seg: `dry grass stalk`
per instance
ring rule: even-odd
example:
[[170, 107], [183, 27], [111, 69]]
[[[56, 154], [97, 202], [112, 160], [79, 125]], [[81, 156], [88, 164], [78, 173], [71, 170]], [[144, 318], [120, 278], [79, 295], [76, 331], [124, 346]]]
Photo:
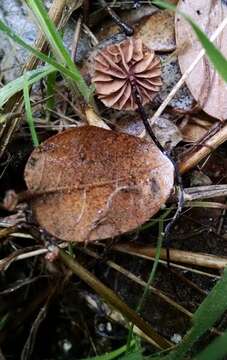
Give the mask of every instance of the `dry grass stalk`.
[[199, 147], [195, 148], [195, 151], [191, 152], [185, 154], [181, 160], [179, 162], [179, 170], [181, 174], [182, 174], [188, 171], [195, 166], [204, 158], [208, 155], [219, 146], [224, 143], [227, 139], [227, 124], [224, 124], [219, 131], [217, 131], [214, 135], [209, 138], [201, 145], [199, 145]]
[[[190, 252], [186, 251], [179, 250], [171, 249], [169, 250], [171, 262], [178, 262], [180, 263], [203, 267], [210, 268], [218, 270], [223, 270], [227, 265], [227, 258], [208, 254]], [[148, 246], [143, 246], [134, 244], [126, 243], [121, 244], [113, 245], [113, 249], [122, 252], [136, 256], [142, 257], [150, 260], [154, 258], [156, 253], [156, 248]], [[162, 248], [160, 256], [161, 259], [167, 259], [167, 253], [165, 248]]]

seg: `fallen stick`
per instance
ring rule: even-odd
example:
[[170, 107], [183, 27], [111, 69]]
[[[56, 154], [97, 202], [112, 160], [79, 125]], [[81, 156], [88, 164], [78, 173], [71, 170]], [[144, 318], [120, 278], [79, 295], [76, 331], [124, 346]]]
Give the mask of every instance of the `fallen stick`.
[[[208, 254], [204, 253], [197, 253], [186, 251], [179, 250], [175, 249], [170, 249], [169, 251], [171, 262], [178, 262], [183, 264], [187, 264], [219, 270], [223, 270], [227, 265], [227, 258]], [[112, 249], [117, 251], [144, 258], [149, 260], [153, 260], [157, 249], [150, 246], [145, 246], [127, 243], [123, 243], [121, 244], [117, 244], [112, 247]], [[167, 258], [167, 253], [165, 248], [162, 248], [160, 258], [166, 260]]]
[[185, 153], [179, 162], [179, 170], [181, 174], [182, 174], [188, 171], [195, 166], [204, 158], [208, 155], [219, 146], [224, 143], [227, 139], [227, 124], [223, 123], [222, 127], [202, 144], [200, 145], [199, 146], [199, 150], [197, 146], [195, 147], [195, 151]]

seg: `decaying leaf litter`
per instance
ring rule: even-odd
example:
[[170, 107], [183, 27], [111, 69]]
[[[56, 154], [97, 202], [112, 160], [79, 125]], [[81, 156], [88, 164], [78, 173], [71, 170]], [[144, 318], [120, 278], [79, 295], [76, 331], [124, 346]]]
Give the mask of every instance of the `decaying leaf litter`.
[[[22, 358], [80, 358], [106, 352], [125, 344], [128, 334], [117, 315], [113, 316], [101, 299], [60, 264], [59, 256], [43, 256], [54, 240], [43, 232], [36, 234], [37, 223], [60, 240], [88, 242], [94, 240], [111, 237], [112, 239], [85, 249], [73, 246], [76, 257], [104, 283], [115, 290], [132, 308], [136, 308], [142, 293], [138, 279], [142, 278], [146, 281], [151, 269], [151, 262], [140, 257], [154, 257], [158, 230], [157, 225], [165, 209], [152, 218], [154, 213], [167, 202], [167, 209], [177, 204], [173, 190], [173, 167], [170, 161], [154, 146], [144, 128], [142, 120], [136, 111], [115, 110], [113, 104], [105, 106], [97, 100], [95, 112], [92, 108], [84, 109], [83, 101], [71, 93], [67, 83], [60, 77], [55, 80], [54, 107], [48, 111], [45, 105], [46, 83], [35, 86], [31, 94], [31, 101], [37, 132], [41, 141], [48, 139], [31, 154], [32, 146], [22, 107], [16, 125], [17, 130], [11, 139], [11, 128], [2, 128], [1, 135], [6, 146], [2, 165], [2, 195], [8, 190], [24, 195], [26, 188], [22, 177], [26, 161], [25, 180], [29, 190], [30, 201], [19, 202], [12, 214], [3, 210], [1, 220], [3, 245], [1, 251], [5, 270], [2, 274], [1, 283], [4, 294], [1, 301], [2, 327], [0, 338], [4, 355], [18, 358], [22, 352]], [[186, 83], [169, 103], [162, 116], [155, 121], [154, 132], [165, 149], [171, 150], [174, 158], [179, 159], [180, 169], [184, 170], [184, 160], [192, 170], [183, 176], [185, 191], [185, 201], [195, 200], [183, 212], [170, 234], [172, 253], [172, 271], [167, 270], [160, 262], [153, 286], [141, 311], [142, 315], [160, 335], [173, 343], [182, 336], [189, 327], [189, 319], [220, 274], [215, 270], [209, 270], [208, 259], [203, 254], [217, 255], [212, 269], [222, 269], [225, 263], [226, 240], [225, 201], [226, 188], [217, 186], [226, 183], [226, 150], [223, 146], [212, 152], [206, 141], [216, 147], [226, 140], [225, 130], [217, 120], [225, 121], [225, 106], [219, 104], [225, 97], [226, 88], [223, 82], [219, 80], [204, 57], [201, 62], [205, 69], [199, 82], [205, 89], [200, 97], [193, 76], [199, 71], [195, 68], [187, 78]], [[151, 101], [144, 105], [145, 112], [150, 119], [180, 78], [187, 67], [188, 58], [195, 57], [200, 49], [189, 26], [176, 15], [174, 24], [174, 13], [148, 5], [122, 5], [117, 10], [121, 19], [135, 28], [135, 36], [141, 40], [148, 51], [154, 51], [161, 60], [162, 87]], [[78, 26], [78, 17], [83, 11], [79, 4], [66, 25], [67, 45], [76, 55], [81, 72], [88, 83], [92, 80], [91, 59], [109, 46], [120, 44], [126, 38], [123, 33], [114, 36], [120, 29], [106, 14], [99, 4], [91, 5], [88, 23], [83, 25], [78, 38], [73, 37], [74, 28]], [[211, 1], [198, 3], [186, 9], [184, 2], [179, 1], [179, 8], [193, 16], [196, 11], [196, 22], [211, 36], [224, 16], [226, 9], [223, 3], [217, 3], [214, 9]], [[15, 60], [11, 58], [7, 69], [8, 52], [5, 45], [16, 47], [4, 37], [4, 45], [1, 63], [2, 85], [11, 80], [12, 72], [8, 68], [16, 69]], [[34, 27], [34, 21], [24, 15], [22, 4], [12, 3], [1, 5], [3, 20], [13, 20], [12, 4], [21, 16], [22, 21]], [[11, 345], [10, 329], [16, 331], [19, 341], [12, 353]], [[54, 329], [45, 351], [39, 347], [46, 343], [45, 336], [50, 326]], [[25, 219], [33, 224], [30, 229], [26, 224], [21, 227], [14, 226]], [[5, 104], [8, 112], [15, 111], [15, 102]], [[174, 214], [174, 209], [162, 221], [165, 226]], [[146, 341], [142, 344], [151, 354], [153, 348]], [[94, 261], [89, 250], [96, 251], [96, 257], [101, 256], [99, 260]], [[206, 157], [202, 158], [196, 154], [204, 148]], [[180, 250], [189, 251], [185, 261]], [[104, 127], [108, 130], [86, 126], [89, 124]], [[29, 61], [27, 55], [23, 51], [23, 62]], [[222, 323], [217, 332], [225, 328], [225, 318]], [[34, 324], [30, 334], [27, 323]], [[185, 36], [190, 44], [181, 44]], [[45, 303], [45, 316], [40, 310]], [[26, 305], [28, 309], [24, 314], [22, 310]], [[20, 57], [15, 57], [21, 67]], [[125, 278], [124, 268], [129, 270]], [[174, 27], [177, 33], [175, 44]], [[30, 341], [34, 334], [35, 342]], [[225, 29], [222, 34], [224, 40]]]

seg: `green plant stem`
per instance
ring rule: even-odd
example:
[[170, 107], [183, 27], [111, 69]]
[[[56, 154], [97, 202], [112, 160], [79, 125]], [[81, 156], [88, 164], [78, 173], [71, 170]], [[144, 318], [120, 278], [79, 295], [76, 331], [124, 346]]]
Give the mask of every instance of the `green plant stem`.
[[46, 91], [47, 97], [48, 99], [46, 104], [47, 110], [47, 119], [49, 120], [51, 112], [54, 108], [55, 101], [54, 94], [56, 78], [56, 73], [50, 73], [47, 77], [47, 87]]
[[39, 143], [37, 135], [34, 124], [34, 120], [33, 118], [31, 105], [30, 101], [29, 88], [28, 81], [26, 77], [27, 76], [25, 76], [23, 92], [24, 98], [25, 107], [26, 115], [27, 120], [31, 134], [33, 144], [36, 148], [39, 144]]
[[[159, 231], [156, 249], [155, 259], [152, 268], [150, 275], [143, 293], [141, 297], [135, 312], [139, 313], [141, 312], [144, 302], [150, 290], [149, 288], [150, 288], [154, 280], [158, 264], [160, 258], [162, 243], [164, 235], [164, 219], [168, 216], [172, 209], [167, 209], [163, 215], [158, 219], [159, 225]], [[132, 340], [133, 332], [133, 323], [129, 330], [128, 338], [127, 342], [128, 350]]]
[[[80, 360], [112, 360], [118, 358], [120, 358], [118, 357], [126, 352], [126, 345], [123, 346], [111, 352], [107, 353], [103, 355], [99, 355], [94, 357], [83, 359]], [[132, 348], [135, 344], [133, 341], [131, 344]]]

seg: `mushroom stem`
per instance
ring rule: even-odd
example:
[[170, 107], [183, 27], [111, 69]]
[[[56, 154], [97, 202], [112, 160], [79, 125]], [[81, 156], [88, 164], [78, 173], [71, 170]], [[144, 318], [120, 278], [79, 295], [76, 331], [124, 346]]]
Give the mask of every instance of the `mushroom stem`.
[[182, 180], [181, 175], [179, 171], [178, 165], [161, 145], [154, 134], [149, 123], [146, 113], [142, 105], [141, 99], [139, 94], [134, 83], [132, 81], [131, 86], [132, 84], [133, 96], [135, 101], [138, 107], [138, 111], [141, 117], [145, 127], [151, 138], [160, 151], [166, 155], [166, 156], [171, 162], [174, 168], [174, 171], [176, 180], [176, 184], [178, 189], [177, 193], [178, 197], [178, 200], [177, 209], [172, 219], [165, 228], [165, 232], [166, 252], [168, 266], [170, 266], [169, 246], [169, 235], [171, 231], [172, 228], [179, 217], [182, 211], [182, 209], [184, 205], [184, 192]]
[[[162, 153], [166, 154], [165, 150], [160, 143], [156, 137], [149, 123], [148, 118], [145, 111], [141, 101], [141, 98], [135, 85], [133, 82], [131, 82], [133, 94], [134, 99], [138, 107], [138, 112], [143, 122], [145, 128], [152, 140]], [[172, 163], [172, 158], [171, 161]]]

